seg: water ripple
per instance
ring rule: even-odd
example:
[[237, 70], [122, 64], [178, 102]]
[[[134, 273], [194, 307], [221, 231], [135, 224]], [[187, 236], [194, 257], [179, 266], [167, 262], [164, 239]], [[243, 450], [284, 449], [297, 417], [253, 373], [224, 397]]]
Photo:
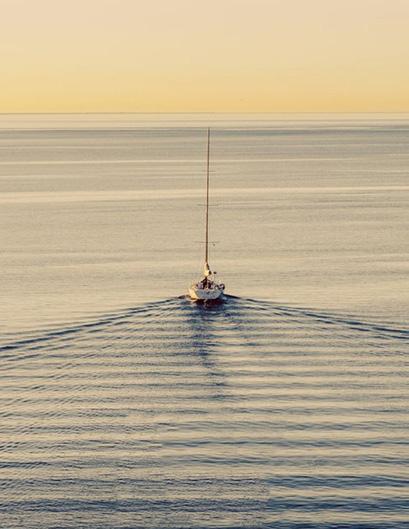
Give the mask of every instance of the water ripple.
[[408, 417], [409, 331], [344, 315], [324, 313], [262, 301], [228, 296], [223, 304], [211, 307], [198, 306], [181, 297], [138, 306], [80, 323], [18, 335], [0, 345], [0, 466], [1, 514], [4, 528], [152, 528], [173, 527], [195, 529], [208, 527], [398, 529], [405, 527], [409, 502], [409, 444], [407, 440]]

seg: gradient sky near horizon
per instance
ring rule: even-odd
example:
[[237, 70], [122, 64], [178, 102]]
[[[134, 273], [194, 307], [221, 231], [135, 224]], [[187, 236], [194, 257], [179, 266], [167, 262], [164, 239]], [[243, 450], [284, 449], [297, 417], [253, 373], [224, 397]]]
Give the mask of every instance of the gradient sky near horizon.
[[0, 0], [0, 112], [179, 112], [209, 111], [252, 112], [340, 112], [345, 111], [390, 112], [409, 111], [409, 0], [149, 0]]

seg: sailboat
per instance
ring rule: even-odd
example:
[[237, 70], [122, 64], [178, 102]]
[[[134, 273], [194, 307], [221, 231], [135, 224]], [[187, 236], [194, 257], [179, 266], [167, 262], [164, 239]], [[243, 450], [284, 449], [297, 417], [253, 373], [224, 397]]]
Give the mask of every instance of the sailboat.
[[207, 135], [207, 160], [206, 183], [206, 197], [205, 220], [205, 247], [204, 270], [202, 279], [197, 282], [192, 284], [189, 289], [189, 295], [192, 300], [197, 301], [208, 302], [222, 299], [225, 286], [223, 283], [219, 283], [216, 278], [216, 272], [213, 272], [210, 267], [208, 262], [209, 252], [209, 194], [210, 172], [210, 128], [208, 128]]

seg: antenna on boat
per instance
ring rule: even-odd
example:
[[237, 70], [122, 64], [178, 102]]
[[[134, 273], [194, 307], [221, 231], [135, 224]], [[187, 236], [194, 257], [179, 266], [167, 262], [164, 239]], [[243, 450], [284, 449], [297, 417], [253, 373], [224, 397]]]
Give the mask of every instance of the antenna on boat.
[[210, 128], [208, 128], [207, 140], [207, 161], [206, 184], [206, 214], [205, 231], [206, 229], [205, 238], [205, 261], [204, 272], [206, 277], [211, 274], [208, 262], [208, 247], [209, 239], [208, 235], [209, 229], [209, 191], [210, 169]]

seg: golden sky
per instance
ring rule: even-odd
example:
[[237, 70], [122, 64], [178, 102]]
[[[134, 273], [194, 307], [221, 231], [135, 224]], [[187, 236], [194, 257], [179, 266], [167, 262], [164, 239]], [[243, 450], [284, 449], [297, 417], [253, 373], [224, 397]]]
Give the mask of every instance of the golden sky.
[[266, 112], [351, 111], [409, 111], [409, 0], [41, 0], [0, 0], [0, 112], [62, 112], [133, 111], [137, 112], [220, 111]]

